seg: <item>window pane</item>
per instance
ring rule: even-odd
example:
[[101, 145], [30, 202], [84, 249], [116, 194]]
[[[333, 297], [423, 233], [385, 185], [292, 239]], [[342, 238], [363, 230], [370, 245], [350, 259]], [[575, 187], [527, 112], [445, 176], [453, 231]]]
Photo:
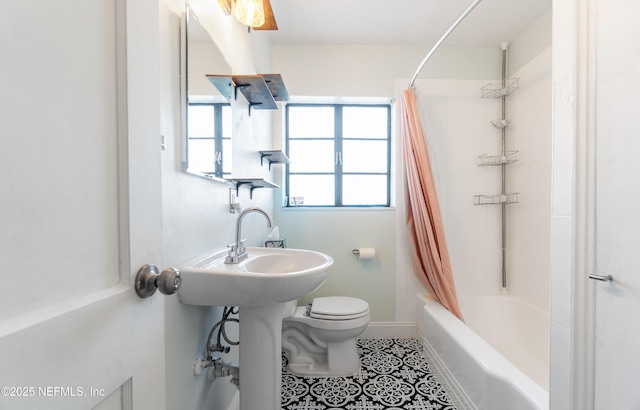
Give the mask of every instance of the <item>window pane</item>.
[[386, 139], [388, 130], [388, 111], [386, 107], [343, 107], [343, 138], [367, 138]]
[[222, 138], [232, 138], [232, 111], [230, 105], [222, 105]]
[[343, 187], [342, 192], [344, 205], [387, 205], [387, 175], [343, 175]]
[[290, 196], [289, 201], [291, 206], [294, 206], [294, 198], [297, 198], [298, 204], [308, 206], [312, 205], [321, 206], [331, 206], [335, 205], [335, 183], [333, 175], [290, 175], [289, 182], [289, 190]]
[[387, 141], [353, 140], [345, 140], [343, 143], [342, 164], [343, 163], [343, 172], [370, 172], [387, 173]]
[[222, 157], [223, 173], [231, 175], [232, 171], [232, 144], [231, 139], [223, 139], [222, 144], [223, 150]]
[[214, 111], [213, 106], [207, 105], [189, 105], [188, 118], [188, 134], [189, 138], [214, 138]]
[[289, 131], [289, 138], [334, 138], [334, 107], [305, 107], [289, 106], [288, 113]]
[[215, 145], [214, 140], [194, 139], [189, 139], [188, 146], [188, 157], [189, 161], [188, 166], [190, 171], [211, 172], [215, 172]]
[[290, 172], [334, 172], [335, 166], [334, 140], [293, 140], [289, 142], [289, 151], [288, 155], [291, 161], [289, 168]]

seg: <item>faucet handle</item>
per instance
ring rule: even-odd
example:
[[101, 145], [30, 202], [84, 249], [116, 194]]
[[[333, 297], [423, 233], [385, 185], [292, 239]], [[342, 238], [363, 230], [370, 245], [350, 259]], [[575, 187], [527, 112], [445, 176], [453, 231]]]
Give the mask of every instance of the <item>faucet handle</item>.
[[235, 264], [239, 262], [243, 257], [246, 257], [246, 249], [244, 244], [247, 240], [241, 240], [238, 242], [227, 245], [228, 249], [228, 254], [225, 259], [225, 263], [230, 264]]
[[230, 249], [234, 250], [238, 247], [244, 247], [244, 243], [246, 242], [246, 239], [242, 239], [241, 241], [228, 244], [227, 247], [228, 248], [232, 248]]

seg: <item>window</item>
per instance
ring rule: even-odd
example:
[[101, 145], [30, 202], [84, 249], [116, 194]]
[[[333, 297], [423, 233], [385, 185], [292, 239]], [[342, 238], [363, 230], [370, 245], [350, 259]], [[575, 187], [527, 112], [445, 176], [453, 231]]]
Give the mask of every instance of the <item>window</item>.
[[231, 106], [226, 103], [189, 103], [188, 108], [187, 154], [189, 171], [213, 175], [220, 178], [231, 175], [232, 164], [231, 145]]
[[288, 206], [362, 207], [369, 206], [390, 206], [390, 116], [391, 110], [390, 105], [320, 104], [287, 104], [286, 109], [286, 150], [291, 162], [287, 167], [286, 178], [286, 195], [288, 199]]

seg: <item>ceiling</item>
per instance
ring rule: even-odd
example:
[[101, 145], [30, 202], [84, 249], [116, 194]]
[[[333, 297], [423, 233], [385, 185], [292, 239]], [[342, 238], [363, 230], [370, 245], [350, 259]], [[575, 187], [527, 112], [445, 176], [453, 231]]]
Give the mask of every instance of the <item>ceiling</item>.
[[[318, 44], [383, 44], [428, 45], [434, 44], [470, 4], [473, 0], [270, 0], [280, 30], [268, 33], [273, 43]], [[445, 45], [466, 46], [489, 46], [512, 40], [519, 32], [535, 20], [551, 6], [551, 0], [483, 0], [477, 6], [447, 39]]]

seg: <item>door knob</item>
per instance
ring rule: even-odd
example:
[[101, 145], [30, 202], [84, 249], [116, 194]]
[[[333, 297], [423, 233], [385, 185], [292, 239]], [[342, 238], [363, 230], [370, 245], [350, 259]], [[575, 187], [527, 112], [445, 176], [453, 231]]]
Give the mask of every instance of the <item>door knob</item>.
[[174, 268], [168, 268], [159, 273], [159, 269], [154, 265], [144, 265], [137, 273], [135, 281], [135, 291], [140, 298], [147, 298], [153, 295], [157, 290], [166, 295], [174, 294], [180, 287], [182, 278], [180, 272]]

